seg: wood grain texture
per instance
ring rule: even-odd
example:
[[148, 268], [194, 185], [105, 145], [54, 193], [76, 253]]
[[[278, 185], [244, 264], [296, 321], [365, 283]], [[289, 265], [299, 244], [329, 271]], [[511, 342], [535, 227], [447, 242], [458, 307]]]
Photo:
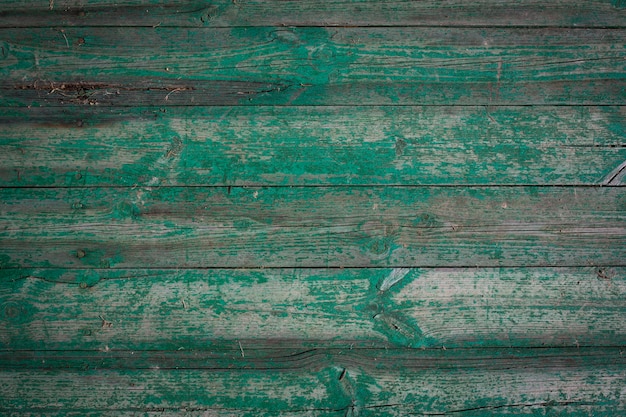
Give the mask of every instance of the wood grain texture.
[[0, 106], [117, 105], [121, 106], [226, 105], [496, 105], [621, 105], [626, 94], [625, 61], [626, 30], [617, 29], [415, 28], [241, 28], [221, 29], [149, 28], [94, 28], [0, 29], [2, 45]]
[[1, 263], [3, 268], [38, 267], [101, 268], [158, 267], [278, 267], [467, 266], [623, 266], [626, 259], [626, 195], [620, 187], [275, 187], [266, 188], [129, 187], [123, 188], [59, 189], [0, 189], [0, 239], [3, 243]]
[[522, 2], [511, 0], [476, 0], [472, 1], [452, 0], [443, 2], [435, 0], [421, 1], [376, 0], [356, 1], [324, 0], [310, 0], [305, 2], [293, 0], [211, 0], [174, 1], [142, 0], [122, 1], [112, 0], [86, 1], [74, 0], [28, 0], [17, 3], [11, 0], [2, 0], [0, 4], [0, 27], [69, 26], [221, 27], [244, 26], [464, 26], [615, 27], [625, 27], [625, 21], [622, 0], [563, 0], [547, 2], [543, 0], [526, 0]]
[[237, 349], [269, 349], [360, 349], [404, 347], [429, 348], [584, 346], [623, 346], [626, 341], [626, 268], [582, 268], [376, 269], [154, 270], [86, 270], [38, 269], [0, 270], [0, 350], [82, 351], [87, 350], [152, 350]]
[[[6, 369], [0, 372], [0, 395], [4, 400], [0, 411], [22, 415], [74, 415], [87, 413], [110, 415], [187, 415], [261, 416], [284, 415], [311, 416], [369, 416], [446, 415], [490, 416], [532, 414], [562, 416], [610, 416], [624, 412], [625, 360], [618, 349], [575, 350], [544, 349], [534, 350], [469, 351], [394, 351], [390, 350], [301, 352], [257, 358], [254, 351], [251, 358], [237, 358], [238, 351], [230, 351], [232, 367], [224, 368], [218, 355], [206, 352], [195, 362], [192, 354], [178, 354], [173, 356], [193, 358], [181, 361], [183, 369], [167, 366], [167, 355], [137, 352], [138, 360], [132, 352], [122, 352], [120, 358], [128, 357], [130, 366], [143, 362], [149, 369], [106, 369], [121, 354], [112, 352], [96, 355], [81, 354], [75, 359], [85, 364], [87, 369]], [[63, 365], [52, 353], [32, 358]], [[190, 361], [199, 364], [191, 369], [184, 368]], [[155, 364], [166, 364], [165, 369]]]
[[24, 0], [0, 0], [0, 416], [411, 416], [616, 416], [626, 414], [626, 241], [626, 18], [623, 0], [474, 0], [325, 0]]
[[13, 187], [66, 186], [70, 187], [160, 185], [194, 186], [211, 185], [231, 186], [246, 185], [463, 185], [480, 184], [499, 185], [588, 185], [608, 183], [607, 178], [626, 158], [625, 107], [315, 107], [256, 107], [221, 107], [145, 108], [69, 108], [61, 112], [44, 108], [19, 109], [7, 108], [0, 110], [0, 152], [3, 162], [0, 168], [0, 185]]

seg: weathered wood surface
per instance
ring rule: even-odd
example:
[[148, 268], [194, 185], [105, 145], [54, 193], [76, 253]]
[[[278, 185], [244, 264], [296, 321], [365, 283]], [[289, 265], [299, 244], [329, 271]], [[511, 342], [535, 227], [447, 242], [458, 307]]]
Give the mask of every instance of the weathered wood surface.
[[332, 348], [361, 349], [405, 347], [428, 348], [583, 346], [623, 346], [626, 341], [626, 268], [583, 268], [421, 269], [396, 268], [390, 269], [154, 270], [101, 270], [32, 269], [0, 270], [0, 313], [4, 318], [0, 333], [0, 349], [81, 351], [158, 349], [172, 351], [201, 349], [244, 348], [265, 349], [271, 352], [278, 348], [301, 349]]
[[[34, 353], [28, 367], [23, 366], [0, 373], [0, 395], [4, 400], [0, 408], [7, 415], [182, 415], [264, 416], [281, 415], [312, 416], [402, 416], [410, 415], [492, 416], [525, 414], [559, 416], [621, 415], [626, 409], [623, 399], [625, 382], [625, 357], [619, 349], [574, 349], [566, 349], [406, 351], [387, 350], [280, 352], [271, 353], [250, 351], [244, 358], [237, 349], [226, 352], [159, 353], [151, 352], [110, 352], [94, 354], [73, 353], [65, 360], [63, 355]], [[1, 355], [0, 361], [18, 362], [29, 353], [18, 353], [13, 356]], [[74, 369], [78, 363], [84, 366], [82, 370]], [[47, 360], [54, 369], [48, 369]]]
[[626, 95], [625, 57], [626, 31], [622, 29], [431, 28], [312, 28], [237, 28], [221, 29], [80, 27], [82, 28], [0, 29], [2, 60], [0, 88], [0, 106], [117, 105], [121, 106], [170, 105], [391, 105], [621, 105]]
[[302, 416], [511, 415], [614, 416], [626, 414], [626, 209], [625, 176], [626, 20], [624, 0], [433, 1], [121, 0], [0, 0], [0, 415], [221, 416]]
[[384, 266], [626, 266], [626, 195], [621, 187], [280, 187], [258, 188], [226, 187], [128, 187], [124, 188], [0, 188], [0, 239], [3, 243], [2, 268], [38, 267], [108, 268], [153, 267], [361, 267]]
[[459, 26], [586, 27], [626, 27], [626, 20], [623, 9], [626, 5], [623, 0], [561, 0], [557, 1], [533, 0], [518, 1], [508, 0], [391, 1], [289, 0], [176, 0], [172, 1], [146, 0], [119, 1], [115, 0], [82, 1], [78, 0], [28, 0], [17, 2], [13, 0], [1, 0], [0, 5], [0, 27], [78, 26], [210, 27], [263, 26]]
[[59, 112], [44, 108], [19, 109], [5, 108], [0, 116], [0, 152], [4, 160], [0, 168], [0, 185], [15, 187], [46, 186], [107, 186], [168, 185], [191, 186], [214, 185], [439, 185], [485, 184], [494, 185], [567, 185], [620, 184], [620, 178], [610, 174], [626, 160], [626, 107], [257, 107], [191, 107], [118, 109], [72, 108]]

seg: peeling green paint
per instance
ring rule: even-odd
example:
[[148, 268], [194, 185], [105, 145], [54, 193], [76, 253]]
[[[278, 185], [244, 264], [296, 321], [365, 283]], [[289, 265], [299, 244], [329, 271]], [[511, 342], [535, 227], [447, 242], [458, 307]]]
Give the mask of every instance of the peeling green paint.
[[445, 1], [291, 0], [140, 1], [0, 0], [0, 414], [10, 416], [352, 416], [464, 415], [612, 416], [626, 414], [624, 395], [626, 199], [623, 189], [625, 150], [625, 27], [622, 0]]

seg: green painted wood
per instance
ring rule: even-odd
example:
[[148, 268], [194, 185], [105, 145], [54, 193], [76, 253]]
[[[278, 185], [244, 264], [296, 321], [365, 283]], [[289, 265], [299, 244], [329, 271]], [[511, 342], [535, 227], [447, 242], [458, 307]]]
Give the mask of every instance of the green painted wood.
[[409, 269], [371, 269], [157, 270], [101, 270], [34, 269], [0, 270], [0, 350], [82, 351], [87, 350], [152, 350], [237, 349], [274, 349], [360, 349], [404, 347], [427, 348], [582, 346], [624, 346], [626, 342], [626, 268], [583, 268]]
[[271, 0], [157, 1], [0, 1], [0, 402], [1, 415], [204, 415], [401, 416], [412, 415], [518, 415], [611, 416], [625, 414], [626, 196], [620, 186], [626, 177], [624, 131], [626, 21], [621, 0], [497, 1], [275, 1]]
[[0, 25], [7, 27], [60, 26], [111, 26], [182, 27], [281, 26], [483, 26], [624, 27], [626, 20], [620, 9], [621, 0], [562, 0], [558, 1], [528, 0], [521, 2], [512, 0], [448, 1], [379, 1], [375, 0], [355, 1], [321, 0], [298, 1], [258, 0], [167, 1], [145, 0], [122, 1], [114, 0], [83, 1], [73, 0], [28, 0], [19, 2], [4, 0], [0, 2]]
[[0, 185], [13, 187], [60, 186], [178, 185], [183, 186], [214, 185], [230, 186], [247, 185], [424, 185], [502, 184], [509, 185], [567, 185], [608, 184], [613, 177], [612, 172], [626, 160], [626, 107], [614, 107], [261, 107], [190, 107], [125, 109], [71, 108], [61, 112], [47, 108], [0, 109], [0, 152], [4, 160], [0, 168]]
[[3, 268], [40, 267], [99, 268], [166, 267], [342, 267], [403, 266], [624, 266], [626, 259], [626, 195], [620, 187], [281, 187], [259, 188], [227, 187], [128, 187], [75, 189], [55, 188], [31, 189], [0, 189], [0, 239], [3, 243], [0, 264]]
[[[291, 415], [302, 416], [380, 416], [439, 415], [493, 416], [526, 414], [564, 416], [615, 416], [625, 411], [623, 387], [626, 383], [624, 357], [619, 349], [527, 349], [494, 351], [474, 350], [405, 351], [373, 350], [313, 351], [289, 354], [262, 353], [263, 357], [241, 357], [236, 349], [230, 352], [231, 360], [226, 360], [204, 351], [197, 360], [189, 353], [165, 354], [138, 352], [122, 352], [120, 359], [128, 358], [129, 367], [141, 363], [140, 368], [151, 365], [149, 369], [108, 369], [121, 353], [111, 352], [94, 355], [77, 353], [77, 360], [85, 364], [85, 370], [63, 369], [63, 356], [60, 361], [53, 354], [37, 355], [32, 359], [51, 360], [58, 368], [48, 369], [36, 363], [27, 368], [0, 371], [0, 397], [4, 398], [0, 411], [8, 415], [72, 415], [76, 414], [119, 415], [200, 415], [255, 416]], [[172, 364], [190, 357], [180, 361], [184, 368], [177, 369]], [[184, 367], [189, 363], [193, 364], [191, 370]]]
[[248, 346], [241, 355], [242, 348], [236, 344], [232, 347], [207, 347], [190, 350], [124, 350], [120, 349], [98, 350], [47, 351], [27, 350], [0, 351], [0, 359], [3, 369], [52, 370], [60, 369], [75, 370], [194, 370], [217, 371], [231, 370], [235, 372], [248, 371], [275, 371], [314, 370], [334, 366], [342, 368], [361, 367], [365, 369], [376, 368], [386, 371], [408, 370], [413, 371], [435, 369], [449, 370], [480, 369], [496, 369], [507, 364], [512, 369], [523, 368], [533, 362], [543, 362], [547, 368], [569, 368], [601, 366], [611, 363], [619, 366], [624, 364], [623, 350], [618, 347], [501, 348], [497, 349], [475, 348], [454, 349], [432, 348], [418, 349], [396, 348], [344, 348], [321, 347], [305, 349], [279, 346], [267, 347]]
[[551, 104], [566, 105], [622, 105], [626, 92], [625, 57], [626, 31], [619, 29], [599, 29], [425, 28], [293, 28], [279, 27], [211, 29], [125, 28], [87, 28], [1, 29], [0, 106], [117, 105], [121, 106], [226, 105], [456, 105], [530, 105]]

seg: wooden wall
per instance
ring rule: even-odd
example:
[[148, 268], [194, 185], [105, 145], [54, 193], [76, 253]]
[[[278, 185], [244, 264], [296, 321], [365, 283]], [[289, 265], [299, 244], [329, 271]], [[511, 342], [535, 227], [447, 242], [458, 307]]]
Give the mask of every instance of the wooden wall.
[[164, 1], [155, 0], [0, 0], [0, 415], [221, 416], [492, 416], [514, 414], [561, 416], [614, 416], [626, 414], [626, 5], [623, 0], [426, 0], [418, 1], [262, 0]]

